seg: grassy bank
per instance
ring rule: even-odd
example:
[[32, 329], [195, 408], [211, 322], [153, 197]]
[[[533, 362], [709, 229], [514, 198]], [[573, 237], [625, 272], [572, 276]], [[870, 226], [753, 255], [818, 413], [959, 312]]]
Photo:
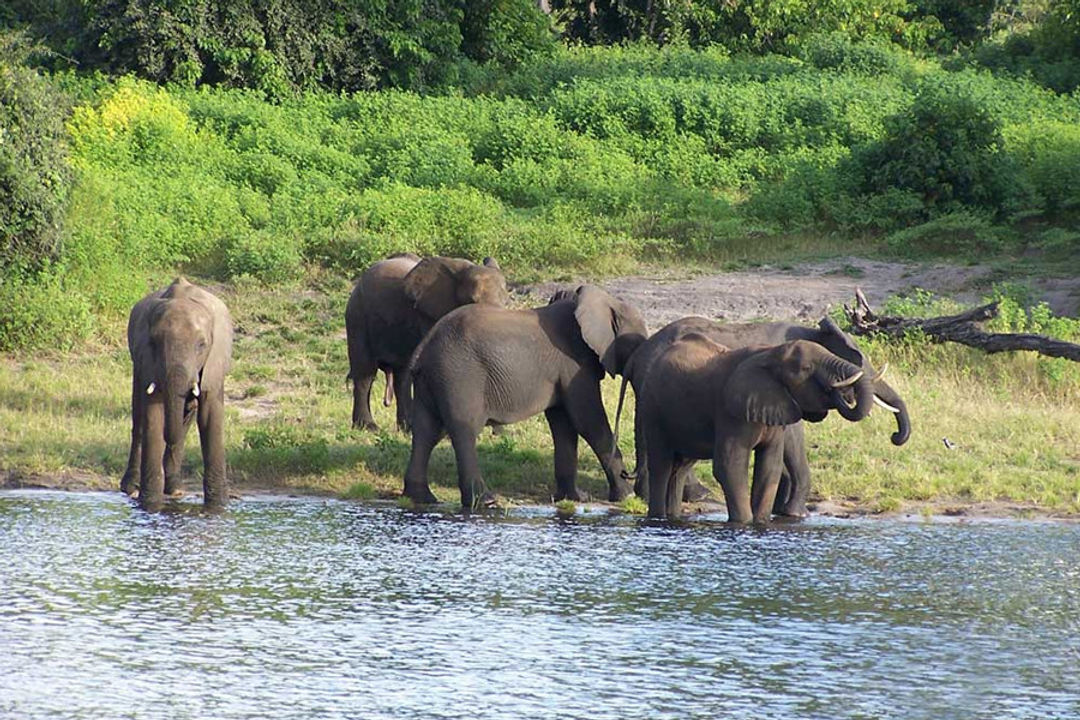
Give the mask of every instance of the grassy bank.
[[[1080, 514], [1080, 382], [1075, 364], [1016, 354], [989, 356], [958, 346], [936, 346], [915, 340], [902, 343], [869, 342], [865, 345], [874, 361], [891, 363], [890, 380], [907, 399], [915, 427], [911, 441], [900, 449], [888, 443], [894, 422], [880, 412], [855, 425], [834, 417], [809, 429], [815, 497], [838, 501], [856, 500], [864, 510], [895, 510], [913, 502], [929, 501], [944, 506], [993, 501], [1033, 504], [1050, 513]], [[270, 290], [252, 281], [218, 287], [236, 322], [235, 370], [229, 378], [226, 435], [230, 476], [236, 490], [341, 494], [352, 497], [397, 496], [409, 450], [409, 437], [392, 430], [392, 410], [373, 402], [377, 421], [388, 430], [375, 434], [350, 429], [351, 393], [344, 381], [347, 365], [341, 320], [349, 285], [341, 276], [316, 273], [286, 289]], [[130, 364], [122, 344], [122, 323], [110, 326], [114, 341], [75, 353], [38, 358], [7, 356], [0, 363], [0, 455], [2, 468], [23, 479], [67, 477], [66, 484], [115, 489], [127, 458]], [[516, 501], [549, 502], [553, 486], [551, 441], [541, 416], [511, 427], [501, 437], [483, 433], [479, 459], [486, 478], [494, 490]], [[456, 478], [451, 447], [444, 441], [433, 454], [431, 476], [438, 497], [456, 503]], [[602, 499], [606, 484], [593, 455], [581, 446], [581, 487]], [[188, 450], [189, 489], [198, 489], [198, 435], [192, 433]], [[1003, 329], [1037, 329], [1027, 317], [1002, 318]], [[603, 386], [609, 413], [613, 418], [618, 387], [611, 379]], [[906, 300], [905, 312], [936, 312], [942, 308]], [[632, 462], [632, 434], [625, 431], [620, 441], [628, 462]], [[708, 463], [701, 463], [698, 472], [708, 478]]]

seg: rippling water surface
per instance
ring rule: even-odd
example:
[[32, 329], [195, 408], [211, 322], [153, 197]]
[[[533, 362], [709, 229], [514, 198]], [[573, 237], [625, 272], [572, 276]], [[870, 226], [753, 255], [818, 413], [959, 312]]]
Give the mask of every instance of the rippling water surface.
[[712, 518], [677, 528], [598, 513], [560, 522], [546, 509], [469, 519], [317, 499], [262, 498], [237, 502], [224, 516], [204, 516], [192, 504], [158, 515], [143, 514], [117, 495], [0, 492], [0, 718], [713, 718], [1080, 718], [1080, 525], [1007, 521], [963, 524], [815, 520], [768, 530], [732, 529]]

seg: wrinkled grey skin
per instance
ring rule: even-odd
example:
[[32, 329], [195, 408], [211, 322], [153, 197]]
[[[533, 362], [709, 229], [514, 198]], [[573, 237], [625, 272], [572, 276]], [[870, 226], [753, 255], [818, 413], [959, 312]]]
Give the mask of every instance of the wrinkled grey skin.
[[[654, 517], [677, 517], [681, 514], [684, 468], [698, 459], [713, 458], [713, 474], [723, 489], [730, 523], [768, 523], [782, 470], [784, 447], [784, 427], [803, 420], [820, 421], [834, 408], [852, 422], [866, 418], [873, 405], [873, 385], [859, 367], [831, 353], [819, 344], [801, 340], [774, 346], [759, 346], [730, 350], [697, 333], [690, 333], [668, 346], [654, 361], [645, 380], [638, 407], [645, 444], [649, 479], [649, 516]], [[752, 492], [747, 479], [751, 451], [754, 455], [754, 479]]]
[[373, 429], [377, 427], [370, 410], [370, 393], [377, 371], [382, 370], [387, 374], [387, 387], [383, 403], [388, 406], [396, 393], [397, 398], [396, 423], [403, 430], [408, 430], [410, 402], [406, 369], [413, 351], [437, 320], [459, 306], [474, 303], [485, 303], [503, 307], [510, 301], [505, 280], [495, 259], [485, 258], [481, 266], [460, 258], [434, 257], [422, 259], [412, 254], [401, 254], [376, 263], [363, 273], [353, 290], [347, 305], [345, 317], [350, 373], [354, 391], [352, 423], [355, 428]]
[[[852, 338], [841, 330], [831, 319], [825, 318], [815, 327], [783, 322], [722, 324], [700, 317], [688, 317], [673, 322], [661, 329], [637, 350], [626, 367], [625, 377], [634, 388], [635, 396], [639, 396], [646, 375], [652, 363], [670, 344], [691, 333], [698, 333], [721, 345], [734, 349], [755, 345], [775, 345], [795, 340], [806, 340], [820, 344], [834, 354], [862, 368], [868, 378], [877, 378], [877, 372]], [[785, 428], [784, 468], [773, 511], [781, 516], [804, 517], [808, 514], [806, 504], [810, 486], [810, 474], [802, 423], [797, 423]], [[899, 410], [895, 417], [899, 428], [890, 438], [895, 445], [903, 445], [910, 436], [910, 420], [905, 402], [888, 383], [879, 378], [874, 383], [874, 391], [878, 398]], [[637, 463], [635, 490], [639, 496], [646, 497], [648, 478], [643, 441], [635, 431]], [[684, 472], [684, 501], [697, 500], [707, 495], [707, 491], [697, 480], [690, 465]]]
[[612, 447], [612, 434], [601, 398], [600, 383], [606, 371], [613, 375], [621, 372], [627, 359], [648, 335], [644, 320], [634, 307], [611, 296], [598, 287], [585, 285], [572, 292], [563, 292], [547, 306], [529, 310], [509, 310], [486, 305], [460, 307], [439, 321], [417, 349], [412, 366], [414, 395], [412, 448], [404, 486], [405, 494], [419, 504], [435, 502], [427, 481], [428, 460], [435, 444], [447, 433], [454, 447], [462, 505], [465, 509], [490, 499], [478, 467], [476, 438], [484, 426], [516, 423], [544, 411], [553, 439], [557, 499], [581, 499], [576, 486], [578, 436], [583, 437], [597, 456], [607, 476], [610, 500], [618, 500], [630, 493], [620, 453]]
[[203, 456], [204, 505], [209, 508], [222, 508], [228, 501], [223, 438], [224, 406], [224, 378], [231, 365], [233, 329], [229, 311], [221, 299], [180, 277], [164, 289], [147, 295], [132, 308], [128, 325], [128, 345], [133, 364], [132, 407], [132, 438], [127, 468], [121, 482], [121, 490], [131, 496], [137, 493], [140, 505], [151, 510], [161, 506], [164, 496], [181, 494], [181, 465], [186, 434], [193, 418], [198, 426]]

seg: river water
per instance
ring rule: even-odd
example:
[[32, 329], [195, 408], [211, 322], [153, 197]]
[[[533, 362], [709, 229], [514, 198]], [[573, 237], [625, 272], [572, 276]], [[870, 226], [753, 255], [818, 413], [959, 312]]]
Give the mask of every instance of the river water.
[[1080, 718], [1080, 524], [1008, 521], [957, 523], [816, 519], [766, 530], [727, 528], [717, 516], [674, 527], [597, 511], [561, 521], [546, 507], [517, 511], [505, 517], [458, 517], [324, 499], [264, 497], [235, 502], [224, 515], [207, 516], [191, 503], [162, 514], [145, 514], [117, 494], [0, 491], [0, 718], [825, 718]]

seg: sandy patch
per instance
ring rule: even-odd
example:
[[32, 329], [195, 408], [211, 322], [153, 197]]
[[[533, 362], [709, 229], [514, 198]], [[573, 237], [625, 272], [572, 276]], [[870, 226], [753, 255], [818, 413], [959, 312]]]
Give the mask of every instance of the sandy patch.
[[[995, 271], [985, 266], [922, 265], [847, 257], [783, 268], [765, 266], [749, 270], [697, 275], [667, 269], [644, 275], [616, 278], [599, 283], [607, 290], [638, 307], [644, 314], [651, 329], [657, 329], [678, 318], [693, 315], [729, 322], [765, 319], [816, 322], [832, 307], [853, 303], [855, 288], [862, 288], [872, 306], [876, 307], [888, 297], [921, 288], [968, 303], [976, 303], [989, 290], [995, 279]], [[1030, 280], [1037, 298], [1045, 300], [1057, 314], [1076, 315], [1080, 309], [1080, 277]], [[549, 283], [527, 286], [521, 290], [533, 305], [545, 302], [555, 290], [575, 283]]]

